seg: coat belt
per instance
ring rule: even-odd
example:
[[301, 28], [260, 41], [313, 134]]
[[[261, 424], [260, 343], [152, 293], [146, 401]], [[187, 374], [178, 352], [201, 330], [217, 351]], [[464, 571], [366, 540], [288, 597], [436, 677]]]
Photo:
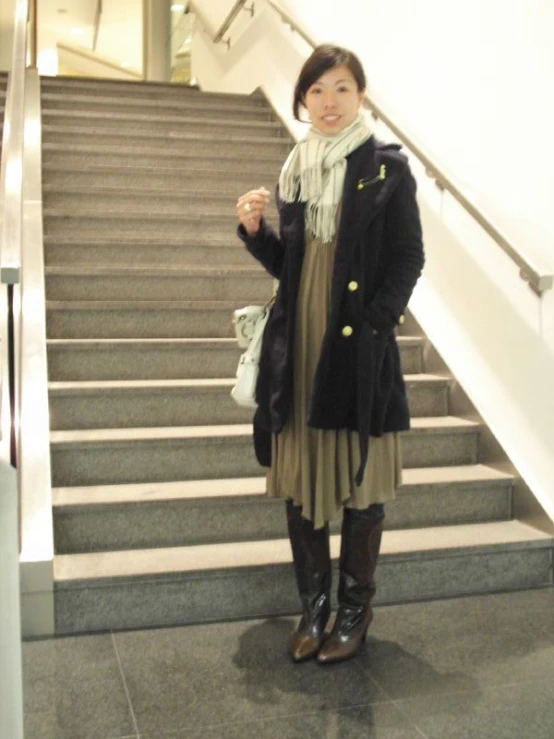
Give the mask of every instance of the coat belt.
[[362, 324], [358, 347], [357, 374], [358, 431], [359, 437], [360, 465], [354, 480], [359, 487], [362, 483], [369, 453], [371, 422], [375, 392], [375, 385], [378, 380], [383, 363], [386, 346], [386, 342], [377, 342], [373, 335], [373, 330], [368, 321], [364, 320]]

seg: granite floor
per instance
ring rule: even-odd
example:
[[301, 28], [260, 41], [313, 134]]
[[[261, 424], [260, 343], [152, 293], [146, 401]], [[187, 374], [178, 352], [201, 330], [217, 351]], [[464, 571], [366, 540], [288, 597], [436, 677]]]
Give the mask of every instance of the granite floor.
[[312, 662], [294, 666], [286, 655], [286, 642], [294, 620], [286, 618], [83, 636], [24, 643], [25, 735], [27, 739], [298, 739], [312, 738], [435, 739], [552, 739], [554, 735], [554, 588], [539, 590], [378, 608], [364, 651], [350, 662], [323, 667]]

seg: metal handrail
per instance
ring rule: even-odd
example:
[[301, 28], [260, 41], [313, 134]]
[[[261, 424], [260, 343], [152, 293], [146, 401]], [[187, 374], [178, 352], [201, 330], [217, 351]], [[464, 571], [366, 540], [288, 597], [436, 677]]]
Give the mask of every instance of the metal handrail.
[[24, 93], [26, 58], [26, 29], [28, 14], [28, 0], [17, 0], [15, 13], [14, 36], [11, 70], [8, 80], [5, 111], [5, 122], [3, 136], [0, 189], [0, 282], [10, 285], [17, 284], [20, 279], [21, 257], [22, 208], [23, 131], [24, 127]]
[[31, 68], [37, 68], [38, 38], [38, 9], [37, 4], [38, 0], [31, 0], [29, 10], [29, 29], [28, 56], [28, 66]]
[[[424, 166], [428, 176], [434, 179], [438, 187], [449, 192], [479, 224], [513, 262], [519, 267], [521, 279], [528, 283], [535, 293], [540, 296], [554, 286], [554, 276], [550, 273], [542, 273], [520, 254], [513, 244], [500, 231], [456, 186], [432, 160], [387, 116], [379, 105], [366, 94], [364, 100], [365, 105], [371, 112], [374, 118], [382, 121], [394, 134], [415, 156]], [[318, 44], [289, 13], [275, 0], [266, 0], [267, 4], [271, 6], [280, 16], [282, 21], [289, 26], [308, 44], [314, 49]]]
[[266, 3], [272, 7], [280, 16], [283, 23], [290, 26], [307, 44], [314, 48], [318, 45], [309, 34], [301, 25], [298, 21], [291, 16], [279, 3], [272, 0], [266, 0]]
[[[550, 273], [540, 272], [528, 259], [524, 258], [521, 254], [505, 235], [495, 226], [491, 222], [476, 205], [469, 200], [431, 159], [397, 126], [374, 100], [366, 94], [364, 100], [364, 104], [371, 112], [374, 118], [382, 121], [402, 143], [424, 165], [427, 175], [434, 179], [439, 189], [448, 191], [479, 224], [483, 229], [500, 247], [507, 256], [518, 266], [521, 279], [528, 283], [535, 293], [540, 296], [545, 292], [553, 288], [554, 280], [554, 275]], [[290, 26], [310, 47], [315, 48], [318, 44], [302, 26], [299, 22], [284, 9], [277, 0], [264, 0], [280, 17], [282, 22]], [[229, 16], [232, 22], [238, 11], [237, 6], [245, 5], [242, 0], [235, 5]], [[222, 35], [221, 31], [213, 38], [214, 42], [221, 40]]]
[[103, 0], [97, 0], [95, 11], [94, 25], [93, 36], [92, 51], [96, 51], [96, 49], [101, 20], [103, 9]]
[[[237, 0], [221, 27], [213, 39], [214, 43], [222, 41], [225, 34], [236, 18], [244, 8], [248, 0]], [[254, 13], [254, 4], [252, 1], [252, 6], [248, 9], [253, 17]], [[230, 44], [230, 40], [227, 41], [228, 47]]]
[[19, 356], [19, 307], [22, 255], [23, 223], [23, 187], [26, 56], [27, 52], [29, 11], [32, 0], [15, 0], [14, 39], [6, 100], [0, 182], [0, 333], [1, 346], [0, 467], [0, 590], [5, 616], [0, 621], [0, 702], [0, 735], [23, 739], [23, 701], [20, 602], [19, 525], [19, 470], [13, 469], [18, 458], [17, 439], [17, 417]]
[[53, 602], [53, 558], [54, 554], [49, 422], [45, 289], [41, 165], [42, 134], [41, 129], [40, 79], [36, 69], [27, 69], [26, 76], [23, 215], [21, 317], [19, 332], [19, 353], [17, 406], [19, 436], [17, 440], [20, 506], [21, 516], [21, 554], [20, 558], [22, 601], [30, 599], [36, 601], [39, 592], [41, 601], [41, 616], [32, 623], [27, 611], [26, 616], [27, 630], [35, 635], [54, 632]]
[[24, 152], [25, 80], [27, 33], [27, 23], [29, 12], [29, 0], [16, 0], [11, 68], [8, 80], [4, 118], [2, 152], [0, 171], [0, 326], [1, 333], [0, 360], [0, 455], [7, 464], [16, 464], [15, 434], [16, 413], [15, 408], [16, 376], [16, 339], [14, 321], [17, 287], [21, 277], [23, 156]]

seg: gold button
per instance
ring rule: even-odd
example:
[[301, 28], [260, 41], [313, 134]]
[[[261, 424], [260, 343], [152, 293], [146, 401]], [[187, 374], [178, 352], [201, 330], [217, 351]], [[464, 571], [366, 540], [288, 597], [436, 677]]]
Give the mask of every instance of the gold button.
[[356, 281], [352, 281], [348, 283], [348, 290], [351, 292], [353, 292], [357, 290], [359, 286], [357, 282]]
[[342, 335], [345, 337], [350, 337], [353, 333], [353, 328], [350, 326], [347, 325], [343, 327], [342, 331]]
[[404, 315], [400, 315], [398, 322], [400, 325], [404, 323], [405, 321], [405, 317]]

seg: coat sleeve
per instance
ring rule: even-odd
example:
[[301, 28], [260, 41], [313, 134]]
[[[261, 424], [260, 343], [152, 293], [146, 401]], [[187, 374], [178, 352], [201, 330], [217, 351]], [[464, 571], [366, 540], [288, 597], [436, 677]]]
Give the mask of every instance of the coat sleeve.
[[258, 231], [254, 236], [249, 236], [244, 226], [240, 224], [237, 229], [237, 235], [244, 243], [247, 249], [263, 266], [272, 277], [279, 279], [281, 275], [285, 251], [283, 242], [273, 228], [262, 217]]
[[420, 217], [416, 197], [416, 182], [408, 167], [386, 207], [384, 240], [387, 253], [387, 263], [381, 284], [366, 311], [365, 317], [372, 328], [378, 332], [389, 333], [395, 328], [405, 310], [424, 264], [424, 255]]

